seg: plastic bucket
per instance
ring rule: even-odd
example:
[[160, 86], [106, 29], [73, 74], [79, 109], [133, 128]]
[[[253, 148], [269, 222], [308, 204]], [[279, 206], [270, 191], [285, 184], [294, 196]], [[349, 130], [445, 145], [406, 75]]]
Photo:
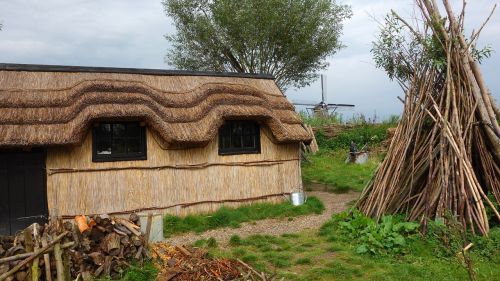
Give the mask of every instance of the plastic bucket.
[[305, 194], [302, 192], [292, 192], [290, 196], [292, 204], [292, 205], [296, 206], [303, 205], [305, 201]]

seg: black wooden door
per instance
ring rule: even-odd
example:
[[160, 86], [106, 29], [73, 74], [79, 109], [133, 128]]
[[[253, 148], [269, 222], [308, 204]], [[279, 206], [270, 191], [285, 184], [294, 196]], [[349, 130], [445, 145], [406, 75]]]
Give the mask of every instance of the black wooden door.
[[0, 235], [8, 235], [24, 228], [35, 222], [43, 223], [47, 215], [46, 178], [45, 175], [45, 153], [42, 151], [0, 151]]

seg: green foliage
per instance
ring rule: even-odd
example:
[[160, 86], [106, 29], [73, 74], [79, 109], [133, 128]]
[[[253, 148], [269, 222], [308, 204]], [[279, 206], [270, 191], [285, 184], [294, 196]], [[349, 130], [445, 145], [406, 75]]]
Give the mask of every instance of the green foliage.
[[241, 245], [242, 240], [240, 236], [236, 234], [235, 234], [231, 236], [229, 242], [230, 245], [233, 246]]
[[311, 264], [312, 262], [313, 261], [309, 258], [305, 257], [301, 258], [299, 258], [294, 262], [297, 264], [302, 265]]
[[310, 115], [305, 112], [301, 111], [303, 112], [299, 112], [299, 114], [301, 118], [304, 123], [316, 128], [324, 126], [333, 125], [331, 124], [339, 125], [343, 124], [343, 119], [342, 115], [335, 113], [327, 116], [317, 117], [319, 116]]
[[210, 248], [214, 248], [218, 246], [218, 244], [215, 238], [211, 237], [207, 240], [207, 246]]
[[394, 126], [391, 124], [376, 124], [370, 125], [366, 124], [366, 125], [357, 126], [353, 128], [346, 129], [339, 134], [333, 138], [328, 138], [320, 129], [316, 134], [316, 139], [320, 148], [333, 150], [342, 149], [348, 150], [351, 142], [352, 141], [356, 143], [359, 149], [361, 149], [363, 145], [373, 146], [378, 144], [387, 138], [387, 129]]
[[214, 213], [201, 215], [189, 215], [183, 218], [172, 215], [166, 215], [164, 218], [164, 236], [168, 237], [173, 234], [194, 231], [198, 233], [211, 229], [223, 227], [231, 227], [240, 223], [272, 218], [291, 217], [305, 215], [313, 213], [319, 214], [325, 209], [323, 204], [317, 197], [309, 197], [303, 205], [297, 206], [293, 206], [290, 202], [286, 202], [278, 204], [265, 203], [261, 203], [241, 206], [237, 208], [222, 207]]
[[[390, 12], [385, 18], [376, 41], [372, 43], [372, 51], [373, 58], [377, 67], [385, 70], [390, 79], [396, 79], [403, 83], [410, 82], [415, 71], [415, 67], [421, 63], [428, 65], [438, 71], [444, 73], [447, 67], [447, 58], [446, 51], [443, 46], [444, 39], [442, 34], [438, 32], [434, 34], [433, 30], [440, 30], [439, 26], [445, 27], [449, 21], [445, 18], [431, 18], [430, 24], [432, 27], [419, 29], [415, 29], [408, 26], [395, 12]], [[477, 49], [472, 43], [471, 55], [480, 63], [491, 56], [493, 52], [492, 46], [486, 46], [481, 49]], [[458, 44], [455, 40], [453, 43]]]
[[350, 6], [338, 4], [333, 0], [292, 0], [288, 1], [276, 0], [243, 0], [239, 1], [227, 0], [162, 0], [166, 14], [172, 18], [177, 29], [176, 35], [165, 37], [174, 45], [167, 55], [167, 61], [180, 69], [218, 71], [230, 71], [252, 73], [267, 73], [276, 77], [278, 85], [283, 88], [290, 86], [300, 87], [308, 85], [317, 77], [317, 72], [328, 67], [327, 57], [333, 55], [343, 47], [339, 39], [343, 28], [343, 21], [351, 17], [352, 13]]
[[379, 223], [370, 218], [365, 216], [356, 209], [349, 213], [345, 212], [334, 216], [331, 221], [324, 225], [320, 230], [320, 235], [331, 235], [332, 231], [337, 235], [341, 235], [343, 239], [349, 239], [356, 240], [357, 244], [356, 252], [360, 254], [368, 253], [373, 254], [394, 254], [405, 253], [407, 250], [407, 239], [413, 239], [418, 232], [419, 224], [412, 222], [404, 222], [401, 218], [388, 215], [383, 217]]
[[139, 281], [152, 280], [156, 280], [157, 275], [158, 273], [158, 269], [154, 266], [152, 262], [146, 262], [144, 265], [140, 266], [136, 265], [132, 265], [124, 272], [123, 277], [119, 280], [126, 281]]
[[[368, 280], [372, 281], [401, 280], [418, 280], [422, 281], [433, 280], [467, 280], [468, 274], [464, 267], [458, 263], [455, 256], [441, 256], [436, 254], [436, 242], [431, 237], [427, 236], [415, 238], [416, 234], [404, 234], [408, 250], [406, 254], [385, 254], [368, 257], [364, 254], [355, 253], [360, 243], [358, 239], [352, 239], [338, 231], [338, 223], [331, 219], [322, 229], [324, 235], [320, 235], [314, 230], [308, 230], [279, 237], [264, 235], [257, 235], [242, 239], [241, 244], [237, 246], [232, 246], [228, 249], [208, 249], [216, 256], [239, 258], [245, 257], [246, 261], [259, 272], [276, 273], [278, 279], [302, 281], [317, 280]], [[500, 258], [498, 242], [500, 238], [500, 229], [492, 229], [489, 238], [481, 237], [475, 237], [489, 246], [482, 247], [476, 240], [471, 240], [474, 244], [472, 252], [475, 257], [474, 265], [478, 280], [497, 280], [500, 275], [500, 270], [498, 266]], [[491, 249], [484, 257], [479, 253], [480, 249]], [[393, 217], [393, 223], [399, 220]]]

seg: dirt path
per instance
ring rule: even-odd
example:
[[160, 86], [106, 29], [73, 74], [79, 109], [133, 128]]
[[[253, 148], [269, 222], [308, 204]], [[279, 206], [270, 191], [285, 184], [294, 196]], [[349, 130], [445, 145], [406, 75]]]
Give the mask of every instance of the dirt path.
[[207, 231], [200, 234], [192, 233], [183, 234], [166, 239], [168, 243], [186, 245], [191, 244], [200, 239], [205, 239], [213, 237], [221, 244], [226, 244], [232, 235], [236, 234], [242, 237], [245, 237], [256, 234], [279, 235], [286, 233], [291, 233], [298, 232], [305, 229], [317, 229], [329, 219], [332, 214], [341, 212], [346, 209], [347, 203], [358, 198], [359, 193], [351, 191], [347, 193], [341, 194], [314, 191], [312, 192], [307, 192], [307, 196], [317, 196], [324, 204], [326, 209], [321, 215], [311, 215], [296, 217], [290, 222], [287, 218], [275, 219], [269, 219], [241, 224], [241, 228], [221, 228]]

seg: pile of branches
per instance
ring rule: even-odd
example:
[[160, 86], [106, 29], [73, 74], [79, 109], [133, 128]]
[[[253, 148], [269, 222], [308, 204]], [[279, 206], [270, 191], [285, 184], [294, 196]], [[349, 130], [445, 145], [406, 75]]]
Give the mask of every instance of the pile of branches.
[[257, 271], [249, 265], [238, 259], [214, 258], [209, 257], [208, 253], [204, 249], [182, 246], [176, 246], [166, 243], [157, 243], [152, 246], [152, 259], [159, 272], [157, 280], [162, 281], [189, 281], [194, 280], [219, 281], [223, 280], [262, 281], [269, 281], [278, 280], [276, 276]]
[[[439, 7], [435, 0], [416, 0], [424, 27], [412, 25], [393, 12], [393, 17], [414, 39], [407, 47], [408, 56], [394, 54], [390, 65], [382, 65], [398, 79], [405, 92], [404, 111], [385, 159], [363, 193], [357, 206], [365, 214], [379, 219], [383, 214], [405, 213], [408, 220], [421, 221], [424, 225], [430, 219], [452, 215], [467, 229], [486, 236], [489, 231], [488, 207], [492, 212], [495, 219], [500, 220], [500, 216], [495, 204], [500, 202], [500, 128], [498, 124], [499, 112], [486, 86], [478, 65], [478, 54], [475, 43], [480, 32], [488, 20], [468, 39], [464, 39], [465, 0], [459, 17], [455, 16], [447, 0], [442, 0], [447, 17], [440, 16]], [[411, 49], [422, 51], [411, 53]]]
[[92, 280], [101, 276], [119, 277], [120, 273], [134, 261], [141, 261], [150, 254], [146, 251], [147, 242], [141, 233], [138, 224], [138, 215], [132, 214], [129, 220], [118, 218], [111, 218], [106, 215], [92, 217], [78, 216], [75, 221], [68, 221], [64, 222], [60, 219], [51, 219], [48, 224], [41, 226], [35, 223], [19, 233], [15, 236], [0, 237], [0, 280], [68, 280], [73, 279]]

